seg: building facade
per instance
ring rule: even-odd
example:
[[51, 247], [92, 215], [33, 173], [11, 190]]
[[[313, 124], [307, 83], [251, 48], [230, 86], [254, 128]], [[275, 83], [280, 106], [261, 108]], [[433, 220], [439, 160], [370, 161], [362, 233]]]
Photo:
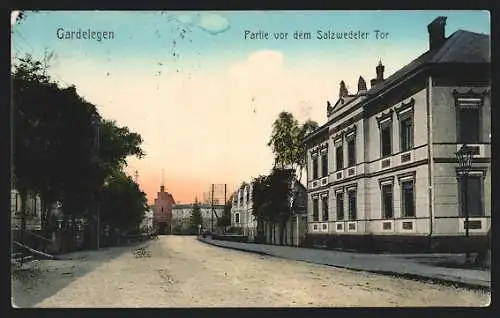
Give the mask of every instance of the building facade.
[[253, 241], [257, 233], [257, 222], [253, 214], [253, 205], [252, 194], [253, 184], [251, 183], [243, 182], [233, 195], [233, 200], [231, 208], [231, 227], [240, 229], [242, 234], [249, 237], [249, 241]]
[[[253, 201], [252, 197], [253, 189], [253, 183], [244, 182], [234, 193], [231, 211], [231, 226], [235, 228], [240, 228], [243, 235], [247, 236], [250, 242], [255, 241], [257, 234], [257, 221], [253, 213]], [[296, 181], [292, 184], [294, 198], [290, 197], [290, 208], [294, 214], [287, 222], [285, 226], [284, 245], [301, 245], [304, 239], [307, 228], [307, 195], [306, 188], [300, 182]], [[265, 242], [271, 244], [276, 244], [279, 240], [278, 224], [264, 224], [264, 230]]]
[[[173, 205], [172, 210], [172, 216], [171, 229], [173, 234], [176, 234], [178, 232], [184, 232], [188, 230], [191, 226], [191, 218], [192, 212], [194, 208], [194, 204], [193, 203], [189, 204], [177, 204]], [[212, 230], [212, 221], [214, 230], [217, 226], [217, 218], [222, 216], [224, 209], [224, 205], [214, 205], [212, 211], [212, 205], [208, 204], [199, 204], [202, 217], [202, 229]], [[213, 209], [214, 213], [212, 214]]]
[[170, 193], [165, 191], [164, 184], [160, 188], [160, 192], [157, 193], [157, 197], [154, 202], [154, 215], [153, 220], [155, 225], [158, 229], [160, 234], [170, 234], [172, 215], [172, 206], [176, 203], [173, 197]]
[[[26, 225], [26, 230], [31, 231], [36, 231], [41, 230], [41, 199], [39, 195], [31, 193], [27, 194], [26, 203], [25, 215]], [[18, 191], [12, 188], [11, 193], [11, 229], [16, 230], [21, 228], [21, 207], [22, 209], [21, 197]]]
[[[385, 80], [382, 62], [376, 68], [376, 78], [370, 81], [371, 88], [367, 89], [366, 82], [360, 76], [357, 93], [349, 94], [344, 82], [340, 82], [339, 97], [334, 105], [327, 103], [327, 123], [305, 137], [307, 151], [308, 227], [307, 243], [358, 249], [439, 251], [448, 252], [483, 248], [491, 222], [491, 135], [490, 72], [490, 40], [488, 35], [459, 30], [445, 38], [446, 17], [439, 17], [428, 25], [430, 49]], [[456, 153], [465, 144], [476, 153], [466, 181], [460, 177]], [[469, 214], [469, 237], [465, 236], [465, 212]], [[466, 201], [462, 189], [466, 182], [468, 186]]]
[[154, 207], [150, 207], [149, 209], [145, 211], [143, 219], [141, 223], [141, 228], [144, 229], [152, 229], [154, 225]]

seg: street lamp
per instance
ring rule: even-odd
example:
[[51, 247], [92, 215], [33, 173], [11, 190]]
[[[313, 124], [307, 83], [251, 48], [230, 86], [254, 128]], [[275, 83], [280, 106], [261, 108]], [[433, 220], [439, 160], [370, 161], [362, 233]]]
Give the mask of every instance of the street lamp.
[[[100, 134], [101, 118], [97, 111], [92, 114], [91, 123], [91, 124], [95, 131], [94, 147], [95, 155], [97, 156], [99, 155], [100, 143]], [[95, 202], [96, 213], [97, 219], [97, 249], [101, 248], [100, 247], [100, 214], [99, 203]]]
[[[468, 244], [469, 232], [469, 222], [468, 199], [468, 192], [467, 188], [468, 182], [468, 175], [471, 168], [473, 156], [473, 152], [471, 148], [464, 144], [455, 154], [458, 160], [460, 181], [462, 190], [462, 199], [465, 219], [464, 224], [465, 230], [465, 234]], [[469, 253], [467, 248], [466, 259], [467, 263], [469, 259]]]

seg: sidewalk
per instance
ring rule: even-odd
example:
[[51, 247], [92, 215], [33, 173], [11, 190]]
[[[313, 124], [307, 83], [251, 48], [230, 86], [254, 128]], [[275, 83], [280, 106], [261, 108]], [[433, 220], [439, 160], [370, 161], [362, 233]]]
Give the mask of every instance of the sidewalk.
[[199, 238], [200, 241], [216, 246], [243, 251], [263, 254], [292, 260], [301, 261], [350, 269], [389, 275], [401, 276], [414, 279], [429, 280], [445, 283], [450, 283], [470, 288], [491, 288], [491, 272], [486, 270], [454, 268], [440, 266], [441, 263], [456, 263], [463, 259], [463, 255], [447, 254], [373, 254], [336, 251], [271, 245], [234, 242]]

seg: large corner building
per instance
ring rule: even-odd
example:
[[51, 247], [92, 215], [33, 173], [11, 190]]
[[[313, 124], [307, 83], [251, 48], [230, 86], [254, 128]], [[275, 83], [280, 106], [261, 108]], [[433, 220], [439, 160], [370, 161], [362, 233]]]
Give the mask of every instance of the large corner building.
[[[326, 103], [327, 122], [318, 129], [306, 136], [304, 142], [307, 148], [308, 244], [381, 250], [441, 251], [445, 252], [462, 251], [485, 243], [491, 222], [491, 158], [490, 39], [488, 35], [459, 30], [445, 38], [446, 17], [439, 17], [428, 25], [429, 50], [387, 78], [384, 78], [384, 66], [380, 62], [376, 68], [376, 75], [368, 89], [365, 80], [360, 76], [357, 93], [349, 93], [344, 82], [340, 82], [339, 97], [335, 103]], [[467, 179], [460, 178], [456, 153], [464, 144], [475, 152]], [[469, 235], [465, 236], [465, 210], [469, 216]], [[467, 196], [461, 195], [465, 181], [467, 185]]]

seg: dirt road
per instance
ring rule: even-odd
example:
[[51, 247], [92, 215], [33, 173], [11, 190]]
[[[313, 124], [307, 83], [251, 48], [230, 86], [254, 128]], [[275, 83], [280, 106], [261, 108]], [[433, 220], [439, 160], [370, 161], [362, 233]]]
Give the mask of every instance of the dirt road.
[[[288, 307], [419, 306], [487, 306], [491, 300], [489, 293], [418, 282], [324, 266], [280, 259], [224, 249], [204, 244], [193, 237], [165, 236], [137, 247], [122, 247], [75, 253], [70, 261], [39, 261], [28, 270], [18, 272], [13, 275], [13, 304], [18, 307], [219, 307]], [[141, 247], [148, 252], [142, 257], [134, 256], [134, 251]]]

